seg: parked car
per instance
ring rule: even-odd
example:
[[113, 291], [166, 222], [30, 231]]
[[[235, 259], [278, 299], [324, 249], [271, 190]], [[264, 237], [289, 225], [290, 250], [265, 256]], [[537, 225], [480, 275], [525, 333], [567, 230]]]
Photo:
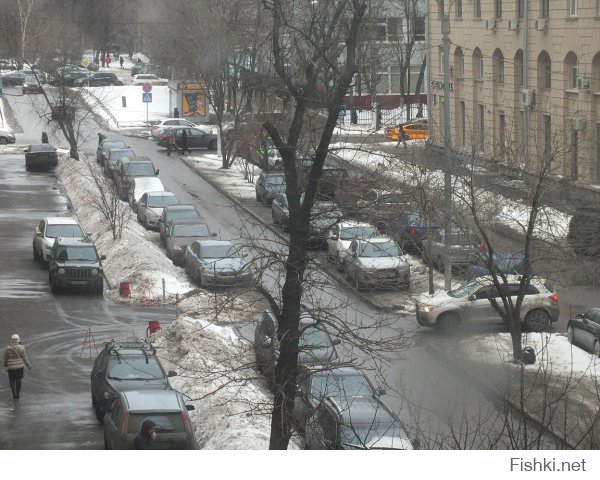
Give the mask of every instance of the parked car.
[[252, 280], [252, 274], [249, 265], [244, 259], [246, 255], [242, 253], [240, 247], [226, 240], [196, 240], [187, 247], [185, 254], [185, 270], [202, 288], [211, 287], [219, 287], [237, 285], [246, 285]]
[[156, 86], [166, 86], [168, 83], [168, 79], [161, 78], [154, 74], [150, 73], [140, 73], [133, 76], [132, 85], [135, 86], [141, 86], [145, 84], [145, 83], [149, 83]]
[[111, 149], [124, 149], [128, 148], [125, 142], [119, 140], [115, 140], [105, 139], [100, 142], [97, 149], [96, 157], [97, 163], [103, 166], [108, 154]]
[[[183, 132], [185, 129], [187, 136], [187, 145], [189, 149], [204, 148], [210, 150], [217, 150], [217, 135], [212, 133], [208, 133], [198, 128], [186, 127], [181, 128], [177, 127], [175, 130], [175, 139], [178, 144], [180, 144]], [[155, 143], [159, 146], [167, 148], [170, 129], [165, 129], [159, 133], [159, 140]]]
[[183, 266], [185, 260], [187, 247], [196, 240], [203, 239], [209, 239], [216, 236], [216, 233], [211, 233], [210, 229], [203, 219], [172, 219], [169, 224], [165, 234], [165, 245], [167, 253], [167, 257], [172, 260], [173, 264]]
[[49, 143], [42, 144], [33, 144], [25, 148], [25, 160], [26, 170], [30, 171], [33, 170], [48, 170], [58, 165], [58, 158], [57, 149]]
[[273, 171], [265, 172], [263, 170], [257, 179], [255, 184], [256, 200], [262, 202], [266, 205], [270, 205], [276, 195], [276, 194], [285, 192], [286, 185], [285, 182], [285, 176], [283, 172], [277, 171]]
[[400, 125], [393, 127], [389, 127], [385, 129], [385, 134], [387, 138], [394, 141], [398, 141], [401, 129], [402, 131], [404, 140], [427, 139], [428, 137], [428, 120], [422, 118], [414, 121], [402, 123]]
[[57, 69], [56, 73], [52, 75], [49, 81], [50, 85], [55, 86], [73, 87], [75, 82], [81, 79], [85, 79], [87, 82], [87, 79], [90, 74], [88, 70], [74, 66], [70, 66]]
[[[416, 298], [416, 319], [421, 326], [436, 327], [442, 330], [451, 330], [462, 324], [467, 325], [475, 325], [498, 324], [503, 320], [493, 307], [491, 301], [496, 298], [501, 305], [501, 297], [494, 284], [491, 276], [484, 276], [472, 280], [456, 289], [448, 291], [441, 290], [432, 295], [422, 294]], [[527, 329], [537, 332], [543, 331], [558, 320], [559, 312], [558, 296], [554, 290], [553, 286], [545, 280], [534, 277], [527, 284], [520, 311], [522, 320]], [[517, 275], [508, 275], [505, 287], [508, 295], [515, 301], [520, 287], [521, 277]]]
[[346, 279], [353, 283], [354, 287], [358, 290], [368, 287], [379, 288], [402, 288], [409, 291], [411, 282], [411, 267], [403, 257], [403, 252], [396, 242], [390, 237], [379, 236], [365, 239], [353, 239], [349, 247], [349, 254], [344, 262], [344, 268]]
[[571, 344], [580, 346], [600, 357], [600, 308], [596, 307], [584, 313], [579, 313], [573, 318], [569, 320], [567, 327], [567, 335]]
[[434, 236], [441, 228], [434, 220], [418, 212], [402, 212], [399, 217], [399, 222], [397, 234], [394, 233], [394, 225], [388, 235], [393, 236], [397, 236], [403, 251], [423, 254], [425, 250], [425, 245], [428, 235]]
[[350, 253], [349, 250], [352, 240], [357, 239], [363, 240], [368, 238], [377, 237], [381, 235], [375, 226], [365, 222], [359, 222], [352, 220], [342, 220], [330, 229], [327, 238], [327, 259], [337, 264], [340, 269], [343, 269], [343, 265]]
[[158, 223], [164, 208], [170, 205], [179, 205], [179, 198], [174, 193], [167, 191], [146, 191], [140, 198], [136, 208], [138, 221], [147, 229], [158, 229]]
[[31, 75], [31, 71], [27, 70], [15, 70], [1, 74], [2, 85], [7, 86], [19, 86], [23, 85], [24, 81], [27, 76]]
[[[310, 310], [304, 308], [300, 316], [299, 329], [302, 333], [299, 340], [298, 365], [304, 365], [311, 364], [324, 365], [334, 364], [339, 361], [339, 356], [334, 346], [340, 343], [339, 339], [333, 340], [322, 322], [317, 322]], [[263, 314], [255, 329], [254, 343], [257, 366], [258, 370], [265, 375], [271, 384], [275, 384], [274, 372], [279, 356], [279, 343], [277, 337], [278, 321], [272, 310], [267, 309]]]
[[209, 133], [206, 129], [191, 122], [185, 119], [181, 118], [167, 118], [151, 126], [151, 136], [156, 140], [160, 139], [161, 132], [168, 131], [167, 129], [179, 127], [185, 127], [198, 128]]
[[103, 271], [101, 261], [106, 259], [105, 255], [99, 256], [95, 246], [89, 238], [60, 237], [56, 239], [48, 257], [49, 273], [49, 281], [54, 295], [65, 288], [81, 288], [90, 289], [98, 295], [103, 295]]
[[405, 427], [396, 415], [378, 397], [358, 397], [348, 401], [339, 402], [329, 397], [318, 405], [314, 414], [307, 420], [305, 432], [305, 449], [353, 449], [412, 450], [416, 447], [409, 437]]
[[[449, 250], [448, 254], [450, 255], [452, 268], [457, 269], [465, 270], [472, 264], [476, 262], [481, 253], [479, 246], [481, 242], [477, 235], [461, 229], [452, 229], [449, 238]], [[442, 273], [445, 270], [446, 258], [444, 254], [445, 246], [445, 230], [440, 228], [432, 237], [431, 245], [429, 254], [433, 262]]]
[[363, 372], [352, 366], [330, 366], [323, 368], [319, 366], [302, 365], [298, 368], [297, 381], [297, 390], [293, 412], [294, 417], [301, 432], [305, 431], [307, 422], [314, 414], [321, 403], [327, 398], [331, 398], [340, 403], [349, 403], [359, 398], [375, 398], [386, 393], [384, 389], [375, 389], [373, 385]]
[[33, 93], [43, 93], [43, 88], [41, 83], [39, 83], [37, 78], [33, 75], [27, 75], [24, 79], [22, 85], [22, 95]]
[[73, 87], [90, 87], [113, 86], [118, 86], [123, 85], [123, 82], [119, 80], [115, 73], [109, 72], [98, 72], [94, 73], [90, 73], [87, 77], [79, 78], [73, 81]]
[[0, 128], [0, 145], [4, 145], [11, 144], [15, 143], [16, 139], [15, 135], [13, 134], [9, 131], [4, 128]]
[[130, 158], [129, 161], [120, 163], [120, 168], [115, 170], [115, 181], [117, 192], [122, 200], [127, 200], [129, 197], [130, 191], [133, 192], [132, 187], [132, 180], [137, 177], [149, 177], [159, 175], [159, 169], [155, 168], [153, 162], [147, 157], [141, 158], [143, 157], [137, 157]]
[[45, 217], [39, 222], [34, 231], [33, 238], [33, 257], [35, 261], [40, 261], [46, 269], [48, 266], [48, 258], [50, 254], [56, 238], [63, 237], [83, 238], [87, 237], [78, 221], [74, 218], [70, 217]]
[[141, 62], [137, 62], [132, 65], [131, 70], [131, 75], [134, 76], [138, 74], [145, 73], [151, 73], [158, 74], [159, 70], [160, 70], [160, 66], [154, 64]]
[[145, 341], [139, 342], [119, 342], [114, 340], [106, 342], [94, 362], [91, 374], [91, 394], [94, 411], [99, 422], [103, 423], [104, 416], [113, 400], [117, 397], [118, 392], [130, 390], [142, 390], [151, 389], [156, 390], [171, 389], [168, 379], [178, 374], [174, 371], [165, 372], [157, 356], [155, 348], [149, 343]]
[[199, 219], [203, 217], [194, 205], [188, 204], [180, 204], [176, 205], [172, 205], [165, 207], [159, 220], [159, 226], [160, 238], [162, 242], [166, 242], [166, 231], [169, 227], [170, 221], [177, 219]]
[[118, 161], [122, 158], [126, 157], [129, 158], [133, 158], [136, 156], [134, 151], [129, 147], [126, 148], [110, 149], [103, 165], [106, 176], [113, 179], [113, 173], [117, 166]]
[[128, 194], [128, 202], [134, 211], [137, 212], [138, 207], [138, 203], [142, 196], [147, 192], [156, 191], [156, 192], [165, 191], [165, 187], [159, 177], [155, 176], [149, 177], [134, 177], [131, 181]]
[[[525, 259], [523, 254], [516, 252], [505, 252], [501, 253], [494, 253], [492, 257], [493, 272], [499, 275], [508, 275], [512, 274], [523, 275], [525, 272]], [[488, 267], [488, 260], [489, 256], [481, 252], [476, 261], [470, 265], [467, 270], [468, 278], [472, 279], [478, 277], [491, 274], [490, 270]]]
[[186, 404], [181, 394], [175, 390], [167, 390], [163, 389], [149, 390], [131, 390], [119, 392], [104, 418], [104, 444], [106, 450], [119, 449], [133, 449], [135, 437], [140, 431], [142, 423], [146, 420], [152, 420], [156, 425], [157, 438], [155, 442], [158, 449], [197, 449], [194, 433], [194, 428], [188, 413], [195, 406]]

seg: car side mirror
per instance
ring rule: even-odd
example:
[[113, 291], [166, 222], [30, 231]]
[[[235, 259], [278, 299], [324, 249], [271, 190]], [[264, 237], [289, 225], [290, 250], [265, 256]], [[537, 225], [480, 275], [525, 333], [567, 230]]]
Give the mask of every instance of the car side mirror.
[[584, 318], [584, 314], [583, 313], [580, 313], [576, 314], [575, 318]]
[[188, 411], [195, 410], [195, 406], [193, 405], [187, 405], [186, 403], [186, 410]]
[[177, 372], [173, 370], [169, 370], [167, 375], [169, 376], [167, 377], [172, 377], [177, 376]]
[[476, 300], [476, 296], [474, 295], [470, 295], [468, 298], [469, 301], [474, 301]]
[[106, 258], [106, 255], [101, 255], [100, 258], [100, 260], [106, 260], [107, 256]]
[[243, 258], [247, 258], [249, 254], [247, 253], [249, 252], [244, 252], [242, 255]]
[[214, 233], [211, 233], [211, 237], [217, 237], [217, 233], [216, 232], [212, 232]]
[[377, 394], [378, 396], [382, 396], [386, 394], [386, 390], [382, 388], [378, 388], [377, 390]]
[[155, 175], [158, 175], [159, 173], [159, 169], [156, 169], [155, 171]]
[[332, 340], [332, 345], [337, 345], [341, 344], [341, 340], [337, 338]]

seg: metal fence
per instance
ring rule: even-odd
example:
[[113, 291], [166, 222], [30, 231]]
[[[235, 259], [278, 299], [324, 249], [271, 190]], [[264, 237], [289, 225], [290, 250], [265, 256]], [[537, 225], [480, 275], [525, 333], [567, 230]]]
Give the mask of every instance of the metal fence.
[[[410, 116], [408, 109], [404, 107], [399, 107], [395, 109], [383, 109], [379, 111], [380, 119], [380, 125], [383, 126], [396, 125], [400, 123], [408, 121], [409, 117], [412, 120], [420, 116], [427, 119], [427, 105], [420, 105], [415, 104], [410, 106]], [[357, 111], [357, 120], [356, 125], [375, 125], [375, 114], [374, 110], [368, 110], [362, 109]], [[350, 109], [346, 109], [346, 113], [340, 123], [346, 126], [352, 125]]]

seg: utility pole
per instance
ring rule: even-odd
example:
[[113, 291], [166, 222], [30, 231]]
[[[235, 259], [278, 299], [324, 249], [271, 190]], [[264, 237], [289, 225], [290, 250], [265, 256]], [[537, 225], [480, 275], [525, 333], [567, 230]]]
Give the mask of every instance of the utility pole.
[[[449, 15], [442, 11], [442, 31], [443, 53], [443, 71], [444, 109], [443, 113], [444, 117], [444, 188], [445, 210], [444, 226], [445, 230], [444, 241], [444, 287], [446, 291], [451, 289], [452, 258], [450, 254], [451, 236], [451, 222], [453, 206], [452, 191], [451, 162], [450, 116], [450, 74], [449, 51], [450, 43], [449, 34], [450, 30], [449, 19]], [[439, 3], [443, 6], [443, 1]]]

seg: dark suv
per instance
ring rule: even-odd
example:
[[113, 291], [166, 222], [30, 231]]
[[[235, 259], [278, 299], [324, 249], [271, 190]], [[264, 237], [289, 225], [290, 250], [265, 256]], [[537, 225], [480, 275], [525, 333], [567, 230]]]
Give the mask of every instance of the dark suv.
[[150, 176], [155, 176], [159, 174], [159, 169], [156, 169], [152, 161], [147, 157], [136, 156], [125, 161], [125, 159], [121, 160], [118, 170], [115, 171], [115, 180], [117, 191], [122, 201], [123, 200], [127, 200], [130, 193], [132, 193], [132, 181], [135, 177]]
[[157, 357], [155, 348], [149, 342], [118, 342], [114, 340], [106, 343], [94, 363], [91, 375], [91, 394], [93, 407], [98, 420], [101, 424], [105, 414], [118, 392], [129, 390], [164, 389], [171, 389], [167, 378], [178, 375], [175, 371], [165, 372]]
[[123, 84], [114, 73], [106, 72], [99, 72], [90, 75], [86, 77], [74, 80], [73, 85], [75, 87], [84, 87], [89, 86], [89, 87], [112, 86], [119, 86]]
[[103, 272], [101, 260], [107, 259], [105, 255], [99, 256], [93, 242], [87, 238], [57, 237], [48, 258], [49, 270], [49, 281], [51, 285], [52, 293], [57, 293], [64, 288], [89, 288], [99, 295], [103, 295]]

